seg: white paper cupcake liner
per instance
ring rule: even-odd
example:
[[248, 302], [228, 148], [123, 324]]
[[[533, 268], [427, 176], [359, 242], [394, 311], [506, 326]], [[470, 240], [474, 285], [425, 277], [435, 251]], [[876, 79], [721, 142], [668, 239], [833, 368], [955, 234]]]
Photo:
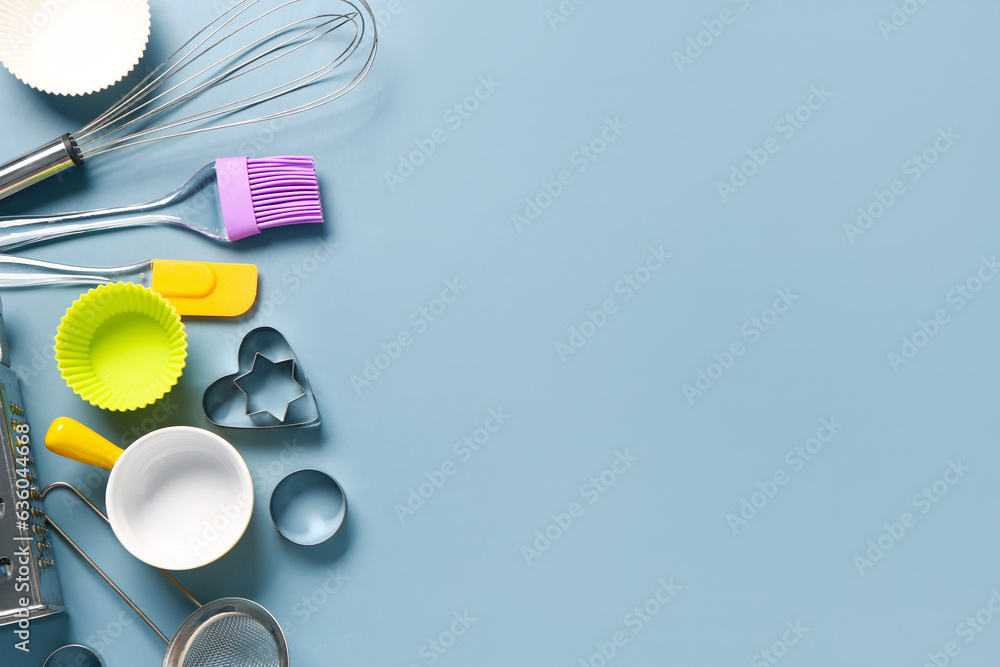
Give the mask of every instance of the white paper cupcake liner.
[[83, 95], [99, 91], [119, 81], [135, 67], [145, 50], [150, 32], [150, 9], [146, 0], [1, 0], [0, 5], [0, 62], [21, 81], [39, 90], [60, 95]]

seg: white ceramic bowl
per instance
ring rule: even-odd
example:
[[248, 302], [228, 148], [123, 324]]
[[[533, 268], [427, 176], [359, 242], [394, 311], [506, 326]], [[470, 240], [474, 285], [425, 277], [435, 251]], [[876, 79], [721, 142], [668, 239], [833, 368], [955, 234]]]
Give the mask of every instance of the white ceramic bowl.
[[146, 0], [1, 0], [0, 5], [0, 62], [21, 81], [39, 90], [60, 95], [83, 95], [99, 91], [119, 81], [135, 67], [145, 50], [150, 32], [150, 9]]
[[139, 559], [153, 566], [170, 570], [185, 570], [203, 566], [223, 556], [239, 541], [250, 520], [253, 507], [253, 488], [251, 476], [245, 462], [232, 445], [218, 435], [202, 429], [184, 426], [174, 426], [153, 431], [128, 446], [113, 467], [106, 489], [107, 513], [115, 535], [126, 549]]

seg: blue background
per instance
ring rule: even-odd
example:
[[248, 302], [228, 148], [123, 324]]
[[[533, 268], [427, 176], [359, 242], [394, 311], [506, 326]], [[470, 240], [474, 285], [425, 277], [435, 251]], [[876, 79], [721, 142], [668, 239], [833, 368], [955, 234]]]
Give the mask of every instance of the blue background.
[[[55, 212], [138, 202], [161, 196], [217, 156], [315, 154], [328, 218], [323, 229], [285, 229], [229, 246], [165, 227], [107, 233], [25, 249], [20, 255], [92, 265], [127, 264], [152, 257], [254, 262], [261, 268], [260, 303], [249, 319], [187, 322], [191, 354], [181, 384], [158, 406], [128, 415], [101, 414], [68, 391], [51, 359], [51, 335], [78, 287], [3, 292], [13, 354], [36, 435], [60, 414], [75, 417], [127, 444], [140, 431], [168, 424], [207, 425], [199, 407], [203, 387], [233, 368], [238, 337], [262, 323], [284, 331], [310, 378], [324, 419], [320, 429], [225, 434], [245, 456], [258, 488], [255, 515], [244, 541], [220, 562], [179, 577], [202, 601], [236, 594], [260, 601], [286, 626], [294, 665], [429, 665], [557, 665], [602, 664], [596, 645], [624, 633], [610, 665], [771, 665], [762, 655], [797, 621], [809, 631], [779, 659], [786, 665], [867, 664], [922, 665], [953, 640], [960, 651], [950, 664], [983, 665], [1000, 648], [1000, 628], [987, 625], [968, 644], [957, 626], [985, 606], [1000, 578], [996, 557], [997, 469], [1000, 280], [988, 281], [960, 310], [952, 293], [1000, 249], [996, 183], [998, 4], [927, 2], [896, 31], [882, 33], [892, 2], [587, 2], [553, 25], [557, 1], [490, 3], [380, 1], [380, 51], [370, 77], [351, 95], [276, 132], [247, 127], [100, 158], [63, 180], [0, 202], [0, 214]], [[36, 665], [60, 643], [114, 636], [103, 651], [110, 665], [158, 664], [164, 647], [118, 598], [57, 540], [57, 566], [70, 613], [34, 623], [30, 659], [14, 652], [11, 628], [0, 630], [0, 664]], [[302, 467], [320, 467], [340, 479], [351, 502], [346, 530], [324, 546], [302, 549], [283, 540], [269, 522], [266, 499], [281, 475]], [[81, 506], [53, 497], [48, 506], [169, 635], [191, 609], [155, 572], [129, 556]], [[2, 72], [0, 154], [13, 156], [84, 123], [122, 90], [80, 100], [46, 97]], [[150, 63], [219, 11], [209, 2], [154, 0]], [[37, 449], [42, 481], [70, 480], [102, 504], [105, 475]], [[851, 243], [844, 229], [897, 178], [907, 187], [880, 220]], [[894, 368], [888, 357], [942, 308], [949, 320], [911, 360]], [[414, 340], [370, 385], [356, 389], [351, 380], [403, 331]], [[772, 137], [779, 149], [724, 201], [717, 186]], [[409, 177], [390, 186], [385, 176], [440, 127], [447, 139]], [[960, 136], [915, 183], [904, 172], [906, 162], [932, 145], [940, 127]], [[452, 448], [501, 408], [511, 418], [467, 461]], [[581, 487], [611, 465], [619, 450], [638, 459], [592, 505]], [[906, 511], [917, 521], [871, 568], [855, 562]], [[690, 62], [678, 67], [674, 57], [726, 8], [734, 21]], [[511, 222], [564, 169], [573, 180], [528, 227]], [[670, 579], [682, 590], [638, 631], [627, 615]], [[448, 459], [456, 472], [410, 516], [396, 508]], [[672, 257], [630, 298], [615, 286], [660, 247]], [[584, 512], [535, 559], [522, 551], [575, 501]], [[557, 349], [609, 298], [615, 312], [573, 355]], [[439, 296], [449, 279], [467, 288], [425, 331], [412, 316]], [[843, 427], [799, 470], [787, 454], [816, 435], [824, 418]], [[628, 126], [582, 173], [578, 149], [600, 136], [608, 118]], [[808, 102], [813, 85], [833, 94], [791, 135], [775, 124]], [[448, 111], [475, 93], [481, 76], [501, 84], [457, 128]], [[933, 505], [913, 501], [958, 461], [970, 469]], [[465, 611], [477, 620], [442, 655], [427, 647]], [[762, 504], [759, 484], [775, 493], [744, 525], [730, 526], [744, 499]], [[775, 291], [788, 289], [798, 300], [774, 321]], [[684, 393], [701, 372], [717, 376], [701, 396]], [[738, 340], [744, 353], [729, 362], [724, 352]]]

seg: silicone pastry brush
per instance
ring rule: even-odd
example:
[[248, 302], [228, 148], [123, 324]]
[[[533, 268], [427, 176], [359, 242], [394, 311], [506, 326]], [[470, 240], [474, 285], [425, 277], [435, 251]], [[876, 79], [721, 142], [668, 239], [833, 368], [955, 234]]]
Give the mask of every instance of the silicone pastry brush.
[[129, 282], [149, 288], [161, 295], [183, 316], [209, 316], [230, 317], [244, 314], [255, 302], [257, 290], [257, 266], [249, 264], [213, 263], [156, 259], [130, 266], [114, 267], [87, 267], [71, 266], [12, 256], [0, 256], [0, 289], [65, 284], [100, 284], [120, 282]]
[[94, 231], [146, 225], [165, 224], [184, 227], [220, 241], [236, 241], [259, 233], [263, 230], [286, 225], [324, 222], [314, 163], [312, 157], [286, 156], [260, 159], [238, 158], [222, 158], [206, 166], [180, 188], [159, 200], [139, 205], [49, 216], [0, 217], [0, 250], [6, 250], [46, 240]]

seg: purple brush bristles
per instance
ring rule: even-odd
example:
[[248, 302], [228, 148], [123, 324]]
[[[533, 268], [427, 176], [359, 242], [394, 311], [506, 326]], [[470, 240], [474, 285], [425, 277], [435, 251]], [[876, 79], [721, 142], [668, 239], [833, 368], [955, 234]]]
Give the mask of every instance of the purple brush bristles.
[[262, 230], [285, 225], [324, 222], [318, 183], [313, 158], [304, 156], [284, 156], [258, 159], [240, 158], [226, 158], [215, 161], [224, 221], [229, 241], [238, 240], [258, 233]]
[[323, 223], [323, 216], [314, 162], [311, 157], [294, 157], [290, 156], [265, 159], [248, 159], [248, 166], [251, 194], [258, 227], [262, 229], [288, 224], [311, 223]]

